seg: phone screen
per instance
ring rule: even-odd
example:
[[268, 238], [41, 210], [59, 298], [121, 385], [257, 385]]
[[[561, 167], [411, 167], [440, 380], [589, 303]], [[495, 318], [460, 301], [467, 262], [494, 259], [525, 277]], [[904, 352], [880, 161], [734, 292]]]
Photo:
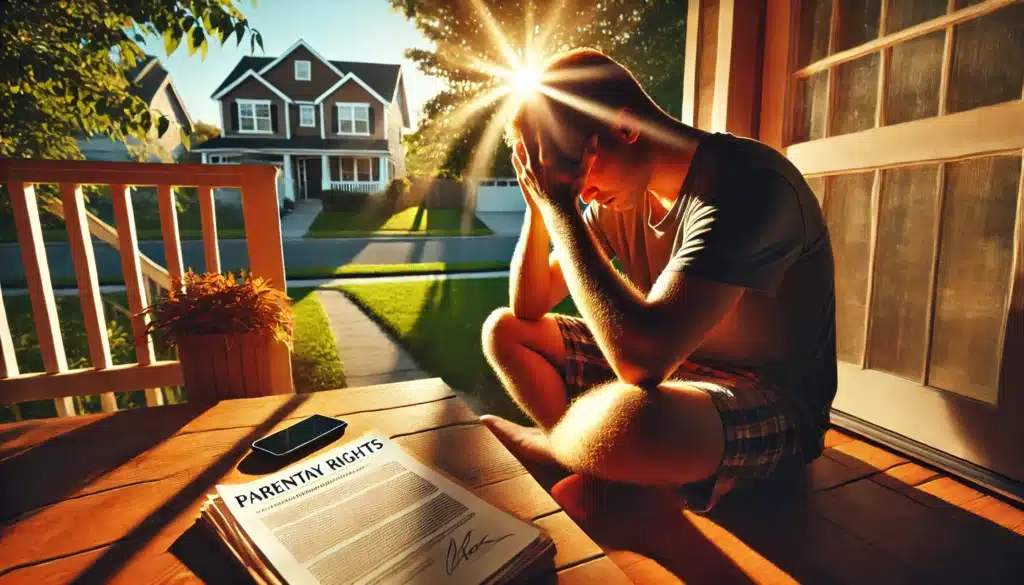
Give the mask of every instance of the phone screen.
[[258, 440], [253, 443], [254, 448], [279, 456], [287, 454], [300, 448], [326, 435], [335, 433], [347, 426], [346, 422], [336, 419], [320, 415], [313, 415], [290, 427]]

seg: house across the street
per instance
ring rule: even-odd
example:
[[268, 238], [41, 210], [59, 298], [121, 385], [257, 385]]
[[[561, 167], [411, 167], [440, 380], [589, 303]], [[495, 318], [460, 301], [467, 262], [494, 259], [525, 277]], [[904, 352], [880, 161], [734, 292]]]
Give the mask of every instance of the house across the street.
[[205, 162], [225, 164], [244, 162], [270, 163], [280, 168], [279, 183], [280, 197], [293, 200], [316, 197], [324, 190], [339, 189], [362, 192], [373, 192], [383, 189], [389, 180], [405, 174], [403, 131], [409, 129], [410, 121], [400, 65], [328, 60], [301, 39], [279, 57], [243, 57], [211, 96], [219, 102], [223, 134], [196, 147]]
[[154, 113], [166, 116], [170, 124], [163, 136], [158, 136], [155, 129], [144, 143], [131, 136], [126, 141], [112, 140], [108, 135], [97, 135], [78, 138], [78, 145], [86, 160], [128, 162], [142, 159], [148, 162], [176, 162], [185, 151], [181, 136], [181, 129], [190, 134], [193, 130], [193, 123], [184, 104], [173, 83], [169, 73], [155, 56], [147, 55], [124, 74], [129, 83], [129, 90], [146, 102]]

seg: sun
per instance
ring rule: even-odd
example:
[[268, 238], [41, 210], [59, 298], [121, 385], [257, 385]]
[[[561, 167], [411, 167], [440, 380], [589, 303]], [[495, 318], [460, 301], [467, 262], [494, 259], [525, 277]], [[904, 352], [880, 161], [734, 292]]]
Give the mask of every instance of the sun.
[[539, 72], [531, 67], [522, 65], [513, 72], [509, 79], [515, 91], [521, 98], [525, 98], [533, 94], [539, 90], [541, 86], [541, 76]]

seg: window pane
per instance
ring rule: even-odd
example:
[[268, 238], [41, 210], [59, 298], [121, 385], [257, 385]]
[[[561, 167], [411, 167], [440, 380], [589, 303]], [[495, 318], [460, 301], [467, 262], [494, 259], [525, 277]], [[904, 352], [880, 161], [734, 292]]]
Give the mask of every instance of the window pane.
[[240, 116], [249, 116], [249, 117], [253, 116], [253, 104], [247, 103], [239, 103], [239, 112]]
[[270, 114], [270, 108], [269, 104], [254, 104], [256, 117], [264, 117], [269, 118]]
[[877, 101], [880, 54], [875, 53], [856, 60], [838, 65], [836, 69], [837, 80], [836, 85], [835, 111], [833, 115], [832, 135], [839, 135], [866, 130], [874, 127]]
[[878, 232], [876, 248], [868, 349], [868, 367], [923, 382], [932, 265], [934, 253], [938, 191], [938, 165], [926, 165], [882, 171]]
[[1024, 25], [1024, 4], [1018, 3], [954, 27], [953, 52], [949, 93], [949, 111], [953, 113], [1012, 100], [1021, 100], [1024, 81]]
[[833, 53], [845, 50], [865, 43], [878, 37], [881, 6], [882, 0], [840, 0], [838, 4], [839, 11], [838, 20], [837, 42], [834, 48]]
[[886, 34], [899, 31], [914, 25], [939, 17], [946, 13], [947, 0], [890, 0], [885, 26]]
[[355, 123], [355, 133], [369, 133], [369, 129], [368, 122], [364, 120], [357, 120]]
[[255, 129], [255, 123], [253, 117], [240, 117], [240, 129], [250, 131]]
[[997, 398], [1001, 339], [1012, 266], [1018, 186], [1021, 169], [1021, 156], [997, 156], [947, 163], [936, 302], [928, 384], [993, 404]]
[[342, 117], [339, 120], [339, 131], [343, 133], [353, 133], [353, 125], [351, 119]]
[[354, 159], [348, 158], [341, 158], [340, 161], [343, 181], [351, 181], [355, 179], [354, 170]]
[[258, 131], [269, 132], [272, 130], [272, 126], [270, 118], [256, 118], [256, 128]]
[[360, 181], [370, 181], [371, 179], [370, 159], [357, 159], [358, 165], [358, 175], [357, 179]]
[[369, 113], [368, 108], [358, 107], [353, 108], [355, 119], [357, 121], [369, 121]]
[[940, 82], [945, 31], [941, 30], [892, 46], [888, 75], [885, 117], [887, 124], [896, 124], [938, 115], [938, 96]]
[[827, 56], [831, 16], [832, 0], [805, 0], [801, 5], [799, 40], [799, 47], [796, 67], [800, 68]]
[[874, 172], [832, 176], [823, 208], [829, 230], [835, 262], [836, 283], [837, 357], [841, 360], [857, 364], [862, 361], [863, 351], [871, 225], [871, 194], [874, 177]]
[[796, 82], [795, 97], [796, 101], [793, 137], [793, 143], [824, 138], [825, 134], [825, 115], [828, 79], [826, 70]]

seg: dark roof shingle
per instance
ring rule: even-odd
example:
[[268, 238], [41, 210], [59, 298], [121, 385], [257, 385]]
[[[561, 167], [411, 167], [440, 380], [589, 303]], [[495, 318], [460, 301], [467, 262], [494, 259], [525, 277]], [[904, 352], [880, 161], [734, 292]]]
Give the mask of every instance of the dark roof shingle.
[[[397, 64], [372, 63], [343, 61], [330, 61], [331, 64], [344, 74], [352, 73], [369, 86], [385, 100], [390, 101], [395, 91], [401, 66]], [[211, 95], [215, 95], [250, 70], [257, 72], [273, 61], [277, 57], [258, 57], [244, 56]]]

